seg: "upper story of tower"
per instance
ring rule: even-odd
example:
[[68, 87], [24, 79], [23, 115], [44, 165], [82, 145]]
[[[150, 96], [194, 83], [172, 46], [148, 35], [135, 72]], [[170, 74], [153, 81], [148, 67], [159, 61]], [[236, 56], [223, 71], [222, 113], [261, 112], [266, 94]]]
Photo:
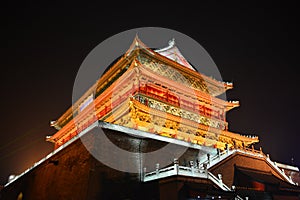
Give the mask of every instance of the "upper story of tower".
[[[201, 136], [207, 135], [208, 129], [211, 135], [209, 137], [213, 142], [218, 136], [220, 131], [226, 136], [223, 140], [224, 145], [227, 141], [231, 141], [232, 146], [237, 143], [241, 145], [248, 145], [258, 141], [258, 137], [252, 138], [243, 136], [234, 133], [228, 132], [228, 124], [226, 121], [226, 112], [235, 107], [239, 106], [239, 101], [226, 101], [217, 97], [233, 87], [231, 83], [219, 81], [198, 72], [194, 68], [181, 53], [174, 40], [170, 41], [168, 46], [164, 48], [154, 50], [148, 47], [137, 37], [136, 37], [127, 51], [118, 60], [114, 62], [96, 82], [80, 99], [57, 120], [50, 123], [59, 131], [47, 140], [57, 144], [57, 140], [63, 143], [71, 138], [94, 121], [99, 120], [126, 126], [152, 132], [159, 132], [157, 127], [163, 127], [167, 129], [161, 133], [174, 138], [173, 130], [187, 134]], [[160, 120], [164, 120], [166, 124], [159, 124]], [[231, 138], [237, 138], [237, 142], [233, 142]], [[182, 128], [178, 126], [183, 122]], [[186, 139], [186, 135], [181, 137]]]

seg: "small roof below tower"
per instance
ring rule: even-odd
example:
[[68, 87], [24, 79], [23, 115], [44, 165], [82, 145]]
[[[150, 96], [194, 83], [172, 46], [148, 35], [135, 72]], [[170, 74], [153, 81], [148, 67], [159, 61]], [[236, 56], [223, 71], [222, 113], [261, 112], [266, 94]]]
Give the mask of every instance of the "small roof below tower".
[[155, 50], [155, 52], [159, 53], [159, 54], [168, 58], [182, 65], [195, 71], [196, 71], [189, 63], [184, 57], [177, 47], [175, 43], [175, 39], [173, 38], [168, 42], [168, 46], [164, 48]]

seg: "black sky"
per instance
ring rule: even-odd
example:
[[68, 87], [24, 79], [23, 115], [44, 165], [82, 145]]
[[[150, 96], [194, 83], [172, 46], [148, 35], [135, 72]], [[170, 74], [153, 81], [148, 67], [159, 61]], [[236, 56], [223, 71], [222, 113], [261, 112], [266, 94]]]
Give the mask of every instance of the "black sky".
[[5, 184], [9, 174], [16, 174], [20, 173], [50, 152], [53, 148], [52, 144], [45, 143], [45, 136], [55, 133], [54, 129], [49, 127], [49, 121], [56, 119], [67, 109], [71, 106], [72, 89], [76, 74], [83, 60], [93, 48], [110, 36], [132, 28], [151, 26], [170, 28], [183, 33], [193, 38], [205, 48], [217, 65], [224, 80], [234, 82], [234, 89], [226, 93], [229, 100], [239, 100], [241, 105], [227, 114], [230, 130], [244, 134], [251, 134], [260, 136], [260, 142], [257, 147], [262, 146], [265, 153], [269, 153], [272, 160], [290, 164], [293, 156], [296, 165], [300, 166], [299, 138], [299, 80], [297, 71], [299, 54], [298, 45], [298, 25], [296, 5], [284, 4], [257, 4], [215, 3], [194, 5], [180, 4], [175, 3], [163, 5], [152, 2], [125, 2], [121, 5], [116, 2], [110, 6], [105, 6], [100, 3], [88, 5], [82, 1], [80, 4], [70, 3], [18, 3], [1, 6], [1, 85], [0, 173], [0, 184]]

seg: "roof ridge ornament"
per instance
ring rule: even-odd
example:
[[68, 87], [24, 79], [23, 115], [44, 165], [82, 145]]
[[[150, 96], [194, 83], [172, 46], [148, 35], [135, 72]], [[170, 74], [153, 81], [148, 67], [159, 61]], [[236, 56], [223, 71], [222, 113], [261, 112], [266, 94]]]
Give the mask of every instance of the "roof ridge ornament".
[[171, 38], [173, 39], [169, 40], [168, 44], [170, 44], [168, 45], [172, 47], [175, 46], [175, 38]]
[[133, 50], [139, 48], [144, 48], [142, 47], [143, 45], [143, 44], [139, 38], [138, 35], [137, 31], [136, 34], [133, 40], [131, 45], [125, 54], [127, 56], [129, 56], [132, 52]]
[[138, 36], [138, 34], [137, 32], [134, 39], [135, 41], [135, 46], [138, 47], [139, 45], [139, 40], [140, 40]]

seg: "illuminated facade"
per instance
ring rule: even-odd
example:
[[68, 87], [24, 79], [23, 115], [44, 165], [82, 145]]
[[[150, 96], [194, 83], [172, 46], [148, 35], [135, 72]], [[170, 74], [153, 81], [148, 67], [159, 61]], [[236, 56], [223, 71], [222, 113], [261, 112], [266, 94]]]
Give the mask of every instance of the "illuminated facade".
[[[54, 143], [54, 151], [26, 171], [10, 180], [1, 191], [1, 199], [15, 199], [19, 198], [30, 199], [150, 199], [236, 199], [240, 200], [253, 199], [259, 200], [274, 199], [300, 200], [300, 175], [298, 167], [283, 164], [272, 161], [269, 155], [264, 154], [262, 150], [255, 150], [253, 144], [259, 142], [258, 137], [246, 136], [229, 131], [225, 113], [238, 106], [240, 102], [223, 100], [217, 97], [233, 87], [232, 83], [218, 81], [198, 72], [194, 68], [183, 56], [175, 44], [174, 40], [169, 41], [169, 46], [162, 49], [154, 50], [147, 47], [137, 36], [127, 52], [110, 66], [96, 83], [70, 108], [57, 120], [50, 123], [58, 130], [54, 135], [47, 137], [47, 141]], [[126, 173], [107, 166], [94, 157], [82, 141], [87, 139], [92, 147], [98, 149], [105, 155], [119, 159], [114, 150], [103, 147], [101, 143], [102, 135], [94, 131], [100, 128], [117, 147], [137, 152], [140, 156], [129, 159], [122, 164], [138, 169], [140, 173]], [[178, 146], [186, 146], [186, 152], [179, 157], [175, 157], [171, 152], [168, 159], [175, 161], [167, 166], [160, 166], [160, 162], [153, 166], [148, 166], [147, 161], [141, 154], [155, 150], [170, 143]]]
[[53, 142], [56, 148], [63, 144], [89, 126], [89, 125], [98, 120], [169, 137], [175, 138], [200, 145], [209, 146], [224, 150], [227, 145], [230, 148], [237, 148], [247, 147], [252, 144], [258, 142], [258, 138], [244, 136], [229, 131], [226, 119], [226, 112], [239, 105], [238, 101], [225, 101], [216, 97], [232, 87], [232, 83], [221, 82], [197, 72], [181, 54], [179, 50], [176, 46], [174, 40], [170, 41], [168, 47], [155, 51], [149, 48], [136, 37], [133, 43], [129, 49], [98, 81], [80, 100], [61, 117], [56, 121], [51, 124], [59, 131], [47, 140]]

